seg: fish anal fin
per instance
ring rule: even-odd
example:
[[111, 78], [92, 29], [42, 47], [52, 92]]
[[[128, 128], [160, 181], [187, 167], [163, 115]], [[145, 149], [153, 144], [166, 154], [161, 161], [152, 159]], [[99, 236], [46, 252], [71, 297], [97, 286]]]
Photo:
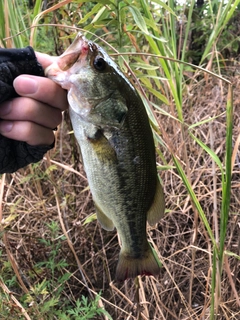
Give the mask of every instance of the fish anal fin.
[[108, 230], [106, 231], [110, 231], [114, 230], [114, 225], [111, 219], [106, 216], [106, 215], [95, 202], [95, 207], [98, 221], [99, 221], [103, 229]]
[[153, 276], [159, 274], [161, 264], [156, 254], [153, 253], [153, 249], [151, 248], [149, 244], [147, 249], [144, 253], [144, 255], [138, 258], [131, 257], [131, 255], [125, 253], [124, 250], [121, 250], [119, 257], [118, 265], [117, 266], [115, 279], [120, 282], [125, 280], [128, 278], [134, 278], [139, 275], [144, 275], [148, 276], [153, 275]]
[[150, 225], [153, 226], [157, 223], [158, 223], [160, 219], [164, 216], [165, 207], [165, 203], [163, 189], [158, 178], [157, 177], [157, 181], [156, 190], [153, 202], [147, 214], [147, 220]]

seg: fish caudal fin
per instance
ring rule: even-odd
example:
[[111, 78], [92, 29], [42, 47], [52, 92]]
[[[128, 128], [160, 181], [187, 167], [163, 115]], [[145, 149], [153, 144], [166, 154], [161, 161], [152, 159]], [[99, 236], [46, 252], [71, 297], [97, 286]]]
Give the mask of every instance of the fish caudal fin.
[[143, 256], [139, 258], [135, 258], [130, 256], [129, 254], [125, 254], [125, 253], [122, 249], [119, 256], [119, 259], [116, 271], [116, 281], [123, 281], [127, 279], [128, 278], [134, 278], [139, 275], [147, 275], [147, 276], [159, 274], [161, 265], [161, 263], [158, 258], [156, 252], [151, 247], [149, 243], [147, 251], [145, 251]]

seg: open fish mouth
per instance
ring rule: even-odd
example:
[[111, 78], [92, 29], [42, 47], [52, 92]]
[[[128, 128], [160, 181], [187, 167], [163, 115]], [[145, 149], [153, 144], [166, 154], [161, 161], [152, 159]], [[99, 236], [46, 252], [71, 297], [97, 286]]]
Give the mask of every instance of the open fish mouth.
[[70, 72], [70, 74], [77, 73], [78, 69], [84, 67], [87, 63], [87, 59], [90, 47], [89, 41], [80, 33], [78, 33], [72, 44], [68, 48], [52, 65], [46, 68], [45, 74], [48, 78], [52, 79], [59, 84], [65, 89], [70, 89], [65, 83], [65, 72]]
[[87, 39], [80, 33], [78, 33], [72, 44], [69, 47], [61, 56], [61, 58], [58, 64], [60, 69], [63, 71], [65, 71], [69, 69], [77, 62], [81, 60], [85, 60], [88, 54], [89, 50], [89, 43]]

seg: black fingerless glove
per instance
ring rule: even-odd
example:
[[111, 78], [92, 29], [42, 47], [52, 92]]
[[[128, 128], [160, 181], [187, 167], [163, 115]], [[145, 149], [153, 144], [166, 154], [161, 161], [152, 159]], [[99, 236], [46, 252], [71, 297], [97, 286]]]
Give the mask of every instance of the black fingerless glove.
[[[4, 101], [18, 96], [13, 86], [13, 80], [18, 76], [22, 74], [27, 74], [39, 76], [44, 76], [44, 71], [40, 63], [37, 60], [33, 49], [29, 46], [22, 49], [0, 49], [0, 103]], [[54, 146], [54, 142], [51, 146], [31, 146], [25, 142], [13, 140], [0, 135], [0, 173], [11, 173], [29, 164], [37, 162], [41, 160], [44, 154]]]

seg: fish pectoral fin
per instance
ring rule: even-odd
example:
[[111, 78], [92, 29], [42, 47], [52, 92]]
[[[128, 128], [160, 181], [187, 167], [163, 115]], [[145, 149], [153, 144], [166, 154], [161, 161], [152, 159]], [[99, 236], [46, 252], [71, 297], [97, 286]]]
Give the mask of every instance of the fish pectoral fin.
[[156, 190], [153, 202], [147, 214], [147, 220], [150, 225], [153, 226], [164, 216], [165, 207], [165, 203], [163, 189], [160, 183], [159, 179], [157, 179], [157, 183]]
[[106, 216], [96, 203], [97, 202], [94, 202], [97, 216], [98, 220], [100, 223], [103, 229], [108, 230], [106, 231], [110, 231], [114, 230], [114, 225], [111, 219]]
[[91, 143], [91, 147], [95, 154], [97, 158], [101, 161], [105, 163], [117, 163], [117, 157], [116, 152], [114, 148], [110, 143], [108, 138], [104, 135], [104, 133], [101, 129], [97, 129], [92, 135], [89, 131], [84, 134], [87, 138], [89, 143]]

